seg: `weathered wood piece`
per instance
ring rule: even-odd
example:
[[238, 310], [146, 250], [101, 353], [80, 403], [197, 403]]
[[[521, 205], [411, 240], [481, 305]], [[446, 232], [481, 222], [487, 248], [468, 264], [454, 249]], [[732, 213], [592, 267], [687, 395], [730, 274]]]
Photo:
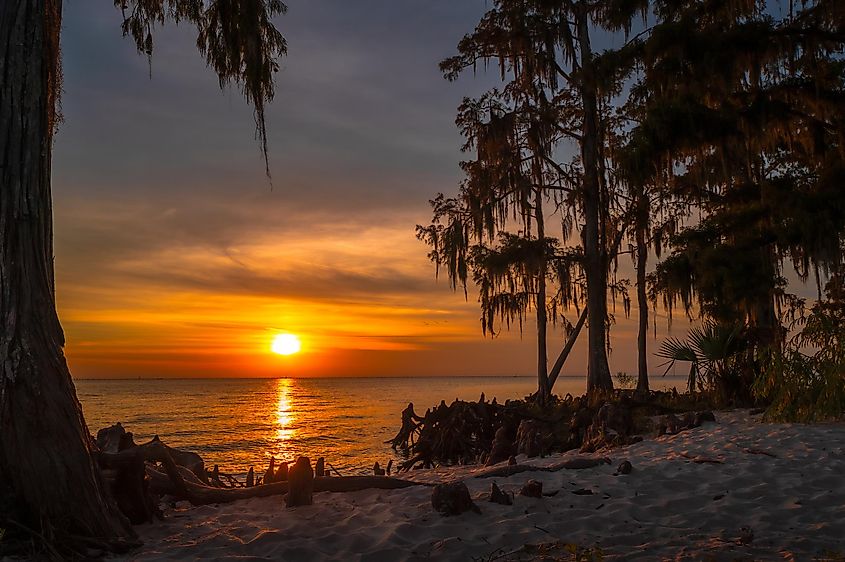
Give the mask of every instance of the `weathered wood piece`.
[[288, 479], [288, 472], [289, 470], [288, 463], [284, 461], [280, 461], [279, 467], [275, 474], [275, 482], [286, 482]]
[[477, 513], [481, 513], [480, 509], [473, 501], [466, 485], [460, 481], [437, 484], [432, 491], [431, 502], [434, 509], [443, 516], [458, 515], [467, 511], [473, 511]]
[[490, 466], [508, 460], [513, 454], [514, 450], [514, 446], [510, 439], [506, 427], [500, 427], [496, 432], [491, 451], [484, 466]]
[[472, 476], [475, 478], [506, 477], [515, 474], [534, 471], [541, 472], [554, 472], [566, 469], [573, 470], [578, 470], [591, 468], [611, 463], [609, 459], [596, 457], [575, 457], [546, 467], [521, 464], [489, 468], [477, 472]]
[[526, 497], [541, 498], [543, 494], [542, 489], [542, 482], [532, 479], [525, 483], [520, 490], [519, 494]]
[[314, 472], [312, 468], [308, 457], [300, 456], [289, 470], [288, 475], [288, 493], [285, 501], [288, 508], [300, 506], [312, 505], [313, 501], [314, 483]]
[[504, 505], [513, 505], [513, 500], [512, 496], [502, 491], [494, 481], [491, 486], [491, 492], [489, 500], [490, 502], [499, 504]]
[[264, 474], [263, 481], [264, 485], [274, 483], [276, 480], [275, 461], [275, 457], [271, 457], [268, 468]]

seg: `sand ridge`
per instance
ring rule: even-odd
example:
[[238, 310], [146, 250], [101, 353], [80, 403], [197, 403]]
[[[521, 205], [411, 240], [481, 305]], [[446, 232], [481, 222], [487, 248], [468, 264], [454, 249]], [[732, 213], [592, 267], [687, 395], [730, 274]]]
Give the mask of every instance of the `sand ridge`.
[[[313, 506], [285, 509], [282, 497], [259, 498], [218, 506], [191, 507], [183, 503], [167, 511], [165, 522], [136, 527], [146, 546], [127, 557], [131, 560], [259, 560], [311, 561], [324, 560], [401, 561], [432, 560], [530, 560], [538, 557], [537, 550], [523, 550], [524, 545], [555, 544], [547, 549], [551, 559], [572, 560], [571, 548], [601, 549], [605, 560], [824, 560], [845, 552], [845, 424], [768, 424], [740, 410], [717, 413], [717, 421], [673, 436], [659, 437], [603, 453], [613, 463], [589, 469], [521, 473], [505, 478], [472, 478], [478, 467], [451, 467], [412, 472], [408, 477], [426, 483], [463, 478], [482, 512], [442, 518], [430, 505], [431, 488], [423, 486], [391, 491], [369, 490], [351, 493], [319, 493]], [[530, 478], [542, 481], [544, 492], [557, 494], [539, 499], [517, 496], [512, 507], [486, 502], [492, 481], [513, 494]], [[554, 464], [572, 453], [540, 459], [518, 460], [540, 466]], [[617, 464], [627, 459], [634, 465], [630, 475], [614, 475]]]

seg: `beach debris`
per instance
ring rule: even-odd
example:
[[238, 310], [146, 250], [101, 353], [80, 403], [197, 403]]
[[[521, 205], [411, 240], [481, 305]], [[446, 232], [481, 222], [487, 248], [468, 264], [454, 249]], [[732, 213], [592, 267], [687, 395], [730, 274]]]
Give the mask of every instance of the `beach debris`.
[[478, 471], [474, 474], [473, 478], [505, 477], [522, 472], [555, 472], [566, 469], [575, 470], [587, 469], [606, 464], [610, 464], [611, 460], [606, 457], [575, 457], [547, 466], [539, 466], [523, 464], [511, 465], [490, 468]]
[[491, 486], [491, 491], [489, 501], [493, 503], [504, 505], [512, 505], [513, 501], [512, 494], [505, 493], [499, 488], [494, 481]]
[[218, 487], [225, 487], [220, 479], [220, 475], [219, 466], [215, 464], [213, 468], [212, 473], [210, 477], [210, 481], [211, 485]]
[[386, 467], [386, 472], [388, 476], [391, 474], [392, 467], [394, 462], [393, 459], [390, 459]]
[[490, 466], [509, 459], [513, 453], [513, 442], [509, 439], [507, 429], [503, 426], [496, 431], [490, 454], [484, 466]]
[[537, 498], [541, 498], [543, 494], [542, 489], [542, 482], [532, 479], [527, 482], [523, 486], [520, 490], [519, 494], [523, 496]]
[[525, 419], [520, 422], [517, 432], [517, 454], [524, 454], [530, 458], [539, 456], [543, 451], [543, 445], [540, 425], [538, 421], [529, 419]]
[[[215, 465], [210, 480], [203, 474], [208, 484], [187, 467], [177, 464], [175, 457], [196, 467], [195, 454], [183, 455], [172, 455], [171, 451], [182, 452], [167, 446], [156, 437], [144, 444], [135, 444], [131, 437], [122, 440], [122, 450], [115, 451], [115, 446], [109, 446], [109, 451], [97, 450], [97, 459], [103, 479], [108, 485], [118, 507], [133, 524], [148, 522], [161, 515], [158, 505], [161, 496], [167, 495], [176, 500], [186, 500], [193, 505], [203, 505], [224, 503], [256, 497], [266, 497], [288, 493], [290, 489], [289, 482], [283, 481], [249, 487], [232, 476], [220, 472], [219, 466]], [[310, 489], [314, 491], [349, 492], [370, 489], [397, 489], [421, 485], [420, 483], [389, 477], [353, 476], [334, 478], [314, 478], [312, 471]], [[282, 460], [277, 477], [281, 471], [287, 476], [288, 465]], [[115, 430], [112, 435], [117, 437], [120, 431]], [[111, 443], [121, 443], [118, 438]], [[255, 479], [257, 485], [260, 477]]]
[[246, 487], [252, 487], [255, 485], [255, 481], [254, 468], [255, 467], [251, 466], [250, 467], [247, 474], [246, 481]]
[[443, 516], [459, 515], [467, 511], [472, 511], [478, 513], [482, 512], [473, 501], [466, 485], [460, 481], [447, 483], [437, 484], [432, 491], [431, 502], [434, 509]]
[[578, 488], [580, 489], [574, 490], [571, 493], [575, 495], [592, 495], [595, 493], [590, 489], [582, 488]]
[[749, 415], [751, 416], [755, 416], [763, 414], [765, 412], [765, 408], [754, 408], [749, 411]]
[[288, 473], [289, 469], [288, 467], [288, 463], [284, 461], [280, 461], [279, 467], [274, 476], [276, 482], [286, 482], [288, 479]]
[[314, 483], [314, 472], [311, 466], [310, 459], [304, 456], [300, 456], [289, 470], [288, 475], [288, 493], [286, 499], [286, 504], [288, 508], [308, 505], [312, 505], [313, 501]]
[[373, 468], [373, 472], [375, 476], [384, 476], [385, 474], [385, 470], [381, 468], [377, 460], [374, 464]]
[[517, 463], [516, 457], [513, 455], [511, 455], [508, 460], [508, 466], [515, 466]]
[[276, 482], [275, 457], [271, 456], [268, 468], [265, 472], [263, 480], [264, 485]]
[[314, 470], [316, 476], [318, 477], [325, 476], [325, 461], [324, 457], [319, 457], [316, 462]]
[[394, 450], [398, 447], [406, 450], [412, 447], [414, 443], [414, 436], [418, 431], [420, 423], [424, 420], [415, 413], [413, 403], [409, 402], [408, 406], [402, 411], [401, 416], [402, 421], [400, 429], [396, 436], [392, 439], [384, 442], [391, 444]]
[[629, 460], [625, 460], [618, 466], [617, 470], [613, 475], [627, 475], [631, 473], [633, 468]]
[[674, 435], [683, 431], [699, 427], [704, 423], [709, 422], [715, 422], [716, 418], [712, 411], [703, 411], [699, 412], [687, 412], [681, 419], [671, 413], [661, 417], [658, 423], [658, 436], [669, 435]]
[[[402, 426], [394, 439], [388, 441], [394, 449], [400, 449], [408, 453], [409, 458], [400, 464], [397, 470], [404, 471], [419, 468], [430, 468], [438, 464], [464, 464], [478, 461], [489, 462], [494, 441], [497, 429], [506, 427], [508, 443], [512, 449], [512, 439], [515, 435], [520, 420], [531, 415], [522, 412], [523, 405], [516, 406], [511, 403], [499, 404], [495, 400], [488, 402], [484, 401], [470, 402], [456, 400], [448, 405], [443, 401], [420, 417], [413, 412], [412, 404], [402, 412]], [[500, 462], [508, 459], [515, 451], [509, 451], [495, 462]]]
[[596, 413], [584, 435], [583, 442], [580, 448], [580, 452], [594, 452], [606, 448], [625, 445], [630, 443], [634, 428], [632, 412], [626, 405], [609, 402], [605, 402]]

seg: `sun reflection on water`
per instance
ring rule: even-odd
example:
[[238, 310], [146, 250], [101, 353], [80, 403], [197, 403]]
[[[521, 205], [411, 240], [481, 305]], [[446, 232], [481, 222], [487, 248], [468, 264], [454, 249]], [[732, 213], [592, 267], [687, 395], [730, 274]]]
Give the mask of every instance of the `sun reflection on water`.
[[296, 430], [292, 427], [297, 417], [293, 409], [290, 397], [292, 384], [291, 379], [279, 379], [277, 382], [277, 392], [278, 394], [276, 412], [276, 439], [280, 442], [279, 445], [284, 446], [286, 441], [294, 437]]

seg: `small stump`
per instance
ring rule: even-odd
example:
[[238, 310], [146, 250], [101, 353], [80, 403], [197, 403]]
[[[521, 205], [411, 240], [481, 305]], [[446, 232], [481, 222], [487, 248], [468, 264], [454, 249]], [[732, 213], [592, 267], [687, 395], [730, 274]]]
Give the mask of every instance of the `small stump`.
[[499, 504], [504, 505], [513, 505], [513, 500], [511, 496], [505, 493], [499, 488], [495, 482], [493, 482], [491, 488], [491, 492], [489, 500], [490, 502]]
[[311, 466], [310, 461], [307, 457], [300, 456], [289, 470], [288, 475], [289, 490], [286, 498], [287, 508], [306, 505], [312, 505], [313, 501], [314, 479], [314, 472]]
[[507, 431], [504, 427], [500, 427], [496, 432], [490, 454], [484, 466], [490, 466], [509, 459], [513, 454], [513, 444], [508, 437]]
[[467, 487], [463, 482], [454, 482], [435, 485], [432, 493], [431, 502], [434, 509], [443, 516], [458, 515], [468, 511], [481, 512], [477, 505], [473, 501]]
[[520, 495], [528, 497], [538, 498], [542, 498], [542, 482], [532, 479], [527, 482], [520, 490]]

